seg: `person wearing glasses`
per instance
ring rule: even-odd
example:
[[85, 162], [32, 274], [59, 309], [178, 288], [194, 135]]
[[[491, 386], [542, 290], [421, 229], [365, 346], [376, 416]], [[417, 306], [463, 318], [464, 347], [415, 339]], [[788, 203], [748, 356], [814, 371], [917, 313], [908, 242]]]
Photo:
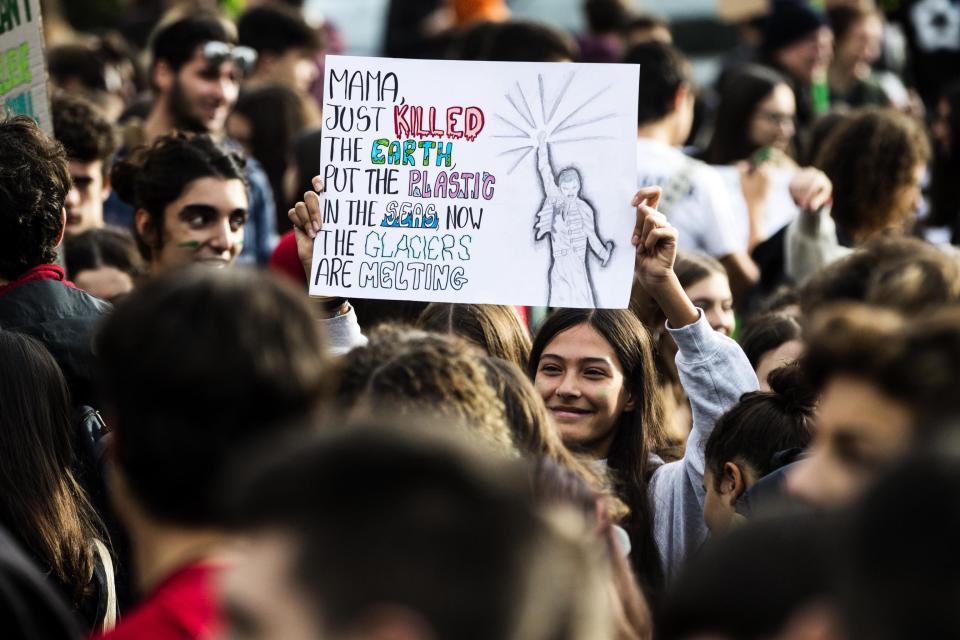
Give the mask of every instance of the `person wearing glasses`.
[[[124, 156], [134, 147], [153, 144], [160, 137], [176, 131], [206, 133], [217, 139], [226, 139], [225, 127], [227, 118], [237, 100], [242, 78], [251, 71], [256, 61], [256, 51], [235, 45], [236, 31], [233, 25], [215, 14], [196, 12], [160, 26], [151, 38], [149, 78], [155, 99], [144, 122], [129, 122], [125, 129], [124, 146], [119, 155]], [[274, 197], [267, 176], [260, 165], [252, 158], [247, 158], [245, 176], [248, 185], [249, 215], [244, 234], [243, 251], [238, 259], [242, 263], [266, 264], [277, 240]], [[107, 222], [131, 229], [133, 222], [133, 204], [112, 196], [104, 209]], [[227, 144], [239, 150], [239, 145], [228, 140]]]
[[658, 42], [637, 44], [626, 52], [624, 61], [641, 66], [638, 106], [637, 178], [639, 187], [661, 185], [663, 189], [660, 208], [681, 233], [681, 250], [702, 252], [719, 260], [728, 273], [735, 301], [740, 305], [759, 276], [757, 268], [733, 230], [737, 227], [732, 200], [721, 176], [714, 168], [685, 154], [682, 149], [692, 130], [695, 100], [692, 67], [682, 53], [671, 45]]

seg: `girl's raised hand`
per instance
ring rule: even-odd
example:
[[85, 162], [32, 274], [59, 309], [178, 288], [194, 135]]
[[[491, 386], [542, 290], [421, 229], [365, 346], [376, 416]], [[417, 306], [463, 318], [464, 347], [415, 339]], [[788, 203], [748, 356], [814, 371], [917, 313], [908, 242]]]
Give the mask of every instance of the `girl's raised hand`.
[[662, 309], [672, 328], [678, 328], [695, 323], [699, 318], [699, 313], [684, 291], [673, 269], [677, 252], [678, 232], [656, 208], [661, 194], [661, 187], [645, 187], [635, 195], [632, 204], [636, 207], [637, 215], [632, 243], [637, 249], [635, 272], [641, 283]]
[[676, 258], [677, 244], [677, 231], [667, 220], [665, 216], [656, 209], [661, 193], [660, 187], [646, 187], [636, 194], [632, 203], [636, 208], [636, 225], [631, 243], [637, 248], [636, 271], [640, 280], [649, 291], [666, 283], [673, 275], [673, 266]]

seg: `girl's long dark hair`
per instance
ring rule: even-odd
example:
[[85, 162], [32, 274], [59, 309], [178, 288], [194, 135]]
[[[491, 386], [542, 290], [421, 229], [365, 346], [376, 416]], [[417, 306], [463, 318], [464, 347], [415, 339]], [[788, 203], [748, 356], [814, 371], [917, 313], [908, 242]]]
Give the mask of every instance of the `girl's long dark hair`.
[[720, 101], [716, 117], [713, 136], [702, 158], [705, 162], [715, 165], [725, 165], [748, 159], [758, 148], [750, 139], [750, 123], [760, 103], [771, 94], [779, 84], [789, 85], [786, 79], [777, 72], [769, 68], [751, 64], [741, 67], [720, 81]]
[[0, 330], [0, 522], [49, 569], [56, 580], [67, 587], [76, 605], [81, 601], [90, 587], [95, 564], [94, 540], [98, 539], [97, 516], [71, 470], [73, 456], [69, 393], [60, 368], [43, 345], [31, 337]]
[[561, 309], [552, 314], [541, 327], [533, 342], [528, 372], [531, 378], [535, 378], [540, 358], [546, 347], [560, 332], [587, 323], [609, 343], [623, 368], [625, 384], [635, 399], [636, 408], [620, 416], [608, 458], [608, 464], [617, 494], [631, 509], [625, 524], [632, 543], [631, 559], [638, 578], [650, 597], [655, 595], [663, 584], [663, 571], [652, 529], [653, 511], [647, 493], [648, 483], [657, 465], [652, 454], [658, 454], [667, 447], [662, 399], [656, 385], [657, 379], [651, 337], [641, 322], [628, 310], [586, 309]]

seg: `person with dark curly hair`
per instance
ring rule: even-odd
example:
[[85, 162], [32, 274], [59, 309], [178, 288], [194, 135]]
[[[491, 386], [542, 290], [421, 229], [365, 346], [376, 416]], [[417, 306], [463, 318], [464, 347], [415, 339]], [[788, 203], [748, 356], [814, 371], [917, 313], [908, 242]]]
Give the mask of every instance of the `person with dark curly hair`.
[[51, 102], [51, 112], [56, 138], [63, 146], [67, 154], [71, 185], [65, 201], [66, 213], [66, 236], [72, 237], [84, 231], [104, 226], [103, 205], [110, 194], [110, 160], [116, 148], [116, 133], [110, 122], [90, 102], [65, 94], [56, 94]]
[[825, 207], [796, 218], [787, 230], [786, 273], [796, 282], [801, 283], [822, 267], [850, 253], [850, 249], [881, 233], [903, 231], [911, 222], [921, 202], [921, 182], [930, 154], [930, 144], [922, 127], [909, 117], [889, 109], [864, 109], [847, 119], [824, 141], [817, 163], [833, 184], [833, 200], [827, 216]]
[[114, 166], [112, 174], [113, 183], [120, 197], [136, 206], [134, 233], [138, 247], [154, 273], [196, 262], [222, 267], [233, 264], [242, 249], [249, 204], [241, 158], [205, 134], [192, 135], [179, 133], [160, 137], [152, 146], [139, 148]]
[[65, 233], [66, 221], [65, 201], [71, 184], [67, 158], [62, 146], [41, 131], [33, 119], [22, 116], [0, 119], [0, 328], [29, 334], [43, 342], [63, 370], [74, 400], [77, 404], [93, 404], [91, 335], [94, 326], [109, 309], [110, 305], [85, 293], [66, 280], [63, 268], [53, 263]]
[[[204, 11], [193, 11], [171, 22], [161, 22], [151, 38], [149, 80], [154, 97], [150, 111], [143, 121], [127, 121], [124, 132], [124, 146], [117, 154], [125, 157], [134, 147], [156, 143], [157, 139], [178, 131], [206, 134], [238, 150], [240, 145], [224, 136], [227, 118], [236, 103], [242, 78], [256, 60], [256, 53], [248, 48], [236, 46], [236, 30], [233, 24], [216, 14]], [[244, 242], [240, 261], [249, 264], [266, 264], [277, 241], [275, 204], [269, 179], [255, 158], [248, 158], [244, 168], [245, 183], [244, 192], [249, 216], [244, 229]], [[133, 226], [137, 205], [117, 193], [106, 202], [105, 215], [109, 223], [127, 227]]]

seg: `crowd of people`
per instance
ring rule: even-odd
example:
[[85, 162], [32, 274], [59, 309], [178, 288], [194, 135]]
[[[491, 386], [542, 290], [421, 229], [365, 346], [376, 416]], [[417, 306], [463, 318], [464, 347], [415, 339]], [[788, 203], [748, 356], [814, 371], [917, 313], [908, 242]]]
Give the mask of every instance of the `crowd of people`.
[[66, 7], [53, 0], [44, 5], [53, 138], [27, 116], [0, 115], [0, 609], [9, 638], [439, 640], [888, 639], [960, 637], [960, 570], [953, 547], [960, 532], [960, 255], [960, 12], [956, 4], [918, 0], [773, 0], [718, 3], [741, 43], [723, 55], [717, 80], [700, 87], [669, 23], [615, 0], [584, 0], [587, 31], [575, 35], [513, 16], [502, 0], [394, 0], [387, 15], [384, 56], [561, 64], [575, 61], [640, 64], [636, 157], [635, 227], [630, 238], [611, 239], [637, 253], [629, 309], [570, 309], [308, 297], [306, 284], [321, 223], [320, 138], [324, 55], [347, 47], [335, 24], [307, 22], [301, 0], [248, 0], [246, 7], [135, 1], [109, 30], [75, 30]]

